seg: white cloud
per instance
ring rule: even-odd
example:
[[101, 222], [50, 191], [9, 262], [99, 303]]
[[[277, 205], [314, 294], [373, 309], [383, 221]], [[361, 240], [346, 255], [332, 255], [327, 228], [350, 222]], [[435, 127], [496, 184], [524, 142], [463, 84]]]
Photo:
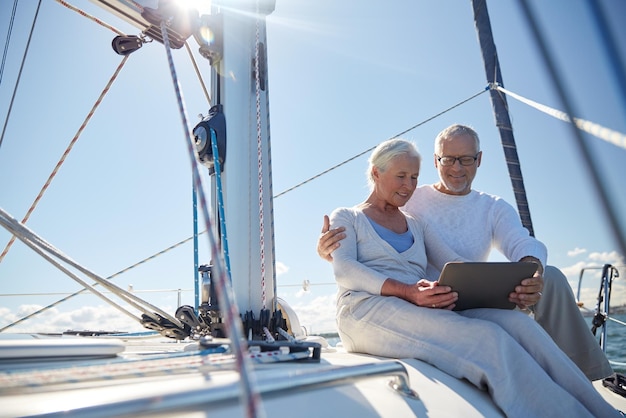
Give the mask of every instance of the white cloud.
[[620, 254], [615, 251], [611, 252], [593, 252], [589, 254], [588, 258], [593, 261], [605, 264], [624, 265], [624, 258]]
[[584, 261], [579, 261], [560, 270], [566, 275], [575, 295], [578, 295], [579, 280], [580, 282], [580, 295], [579, 300], [584, 303], [584, 308], [593, 310], [598, 302], [598, 296], [600, 288], [603, 265], [610, 264], [617, 267], [622, 276], [613, 278], [610, 303], [611, 306], [620, 306], [626, 304], [626, 270], [622, 267], [625, 264], [624, 259], [617, 251], [605, 252], [587, 252], [587, 250], [577, 248], [567, 253], [571, 256], [587, 253]]
[[561, 271], [569, 278], [577, 277], [576, 278], [577, 280], [581, 270], [581, 269], [587, 267], [589, 263], [582, 261], [581, 261], [567, 267], [561, 268]]
[[576, 247], [574, 250], [571, 250], [567, 252], [567, 256], [572, 257], [574, 257], [584, 253], [588, 251], [587, 250]]
[[277, 276], [285, 273], [289, 271], [289, 267], [283, 263], [278, 261], [276, 261], [276, 265], [275, 267]]
[[301, 303], [292, 306], [298, 317], [301, 326], [305, 327], [309, 334], [315, 333], [336, 332], [336, 323], [335, 319], [336, 305], [336, 294], [327, 294], [329, 295], [319, 296], [309, 302]]
[[[134, 332], [147, 330], [141, 324], [111, 306], [86, 306], [70, 311], [60, 311], [56, 308], [51, 308], [43, 312], [9, 328], [4, 332], [35, 333], [60, 333], [69, 330], [113, 331]], [[42, 308], [37, 305], [22, 305], [18, 307], [17, 312], [13, 312], [6, 308], [0, 308], [0, 323], [7, 326]]]

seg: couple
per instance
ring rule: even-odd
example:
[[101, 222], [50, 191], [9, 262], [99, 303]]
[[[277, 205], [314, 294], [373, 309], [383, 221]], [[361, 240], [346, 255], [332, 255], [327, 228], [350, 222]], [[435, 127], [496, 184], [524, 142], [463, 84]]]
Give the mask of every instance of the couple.
[[[420, 167], [420, 157], [413, 143], [395, 139], [381, 143], [372, 154], [368, 173], [372, 191], [366, 201], [355, 207], [337, 209], [331, 216], [332, 228], [345, 227], [345, 237], [339, 246], [331, 242], [334, 272], [338, 283], [337, 319], [339, 332], [346, 350], [390, 357], [417, 358], [430, 363], [453, 376], [466, 379], [478, 387], [488, 390], [494, 401], [507, 416], [620, 416], [596, 391], [582, 372], [555, 344], [551, 337], [526, 315], [516, 311], [478, 309], [455, 312], [451, 311], [458, 296], [449, 288], [427, 280], [427, 261], [436, 266], [441, 262], [467, 259], [454, 253], [428, 225], [404, 213], [400, 208], [406, 205], [415, 190]], [[446, 130], [437, 141], [435, 162], [447, 169], [449, 182], [460, 191], [471, 182], [481, 156], [477, 137], [471, 128], [456, 125]], [[540, 270], [534, 278], [524, 280], [530, 289], [517, 289], [513, 296], [518, 305], [529, 306], [538, 301], [543, 284]], [[468, 178], [463, 180], [465, 169], [473, 165]]]

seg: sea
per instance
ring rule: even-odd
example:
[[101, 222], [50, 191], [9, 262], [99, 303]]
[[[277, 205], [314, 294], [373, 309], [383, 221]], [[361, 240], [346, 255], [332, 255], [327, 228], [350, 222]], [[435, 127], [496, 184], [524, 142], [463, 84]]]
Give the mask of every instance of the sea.
[[[626, 373], [626, 313], [621, 313], [619, 314], [611, 315], [612, 320], [610, 319], [605, 322], [607, 333], [605, 348], [606, 355], [615, 372]], [[593, 317], [591, 316], [584, 316], [591, 330]], [[596, 337], [600, 342], [601, 329], [600, 327], [596, 332]]]

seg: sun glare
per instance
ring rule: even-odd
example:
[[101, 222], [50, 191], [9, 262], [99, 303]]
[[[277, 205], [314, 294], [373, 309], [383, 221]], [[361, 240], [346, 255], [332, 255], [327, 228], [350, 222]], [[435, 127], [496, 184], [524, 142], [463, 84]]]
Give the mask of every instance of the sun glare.
[[194, 9], [198, 11], [200, 15], [205, 14], [209, 14], [211, 10], [211, 0], [174, 0], [174, 2], [177, 6], [191, 10]]

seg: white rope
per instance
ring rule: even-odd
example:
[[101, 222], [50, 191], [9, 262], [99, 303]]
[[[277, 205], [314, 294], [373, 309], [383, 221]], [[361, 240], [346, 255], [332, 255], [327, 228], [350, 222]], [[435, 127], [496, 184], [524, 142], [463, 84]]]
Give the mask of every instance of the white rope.
[[574, 122], [578, 128], [590, 134], [624, 149], [626, 149], [626, 135], [622, 133], [605, 127], [590, 121], [578, 118], [570, 118], [568, 114], [558, 110], [531, 100], [514, 93], [496, 84], [494, 84], [490, 87], [506, 94], [507, 95], [558, 119], [568, 122]]

